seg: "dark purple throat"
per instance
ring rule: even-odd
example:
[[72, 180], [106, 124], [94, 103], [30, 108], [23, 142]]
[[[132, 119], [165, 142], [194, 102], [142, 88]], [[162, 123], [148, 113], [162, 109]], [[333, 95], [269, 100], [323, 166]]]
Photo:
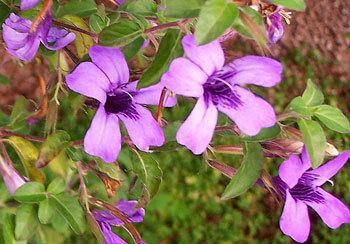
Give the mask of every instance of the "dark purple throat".
[[203, 86], [204, 90], [204, 96], [206, 103], [208, 103], [210, 98], [214, 105], [219, 105], [232, 108], [236, 108], [243, 104], [242, 103], [242, 102], [239, 95], [235, 89], [235, 87], [228, 83], [230, 82], [225, 81], [227, 75], [224, 73], [219, 73], [217, 72], [213, 74]]
[[104, 107], [107, 113], [120, 114], [135, 120], [139, 117], [139, 115], [136, 110], [135, 106], [133, 103], [133, 99], [131, 94], [126, 92], [118, 92], [112, 95], [108, 95]]

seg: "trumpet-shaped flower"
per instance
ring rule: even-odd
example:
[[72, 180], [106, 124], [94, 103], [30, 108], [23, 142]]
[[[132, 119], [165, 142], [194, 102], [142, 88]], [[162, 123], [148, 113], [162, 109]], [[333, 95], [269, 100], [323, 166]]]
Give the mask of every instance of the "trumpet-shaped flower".
[[[94, 46], [88, 51], [93, 62], [83, 62], [70, 74], [66, 76], [66, 81], [69, 88], [81, 94], [98, 100], [100, 104], [84, 139], [84, 148], [86, 152], [92, 155], [101, 157], [104, 161], [109, 162], [115, 161], [121, 148], [121, 135], [119, 125], [119, 119], [123, 122], [133, 143], [141, 150], [148, 151], [150, 146], [161, 146], [164, 142], [164, 136], [162, 130], [150, 112], [140, 104], [154, 105], [158, 105], [161, 92], [163, 88], [161, 84], [138, 90], [136, 89], [137, 81], [128, 83], [129, 77], [129, 70], [123, 54], [118, 48], [113, 48], [98, 46]], [[177, 100], [173, 97], [169, 97], [164, 106], [174, 106]]]
[[56, 28], [51, 26], [52, 20], [50, 14], [47, 14], [43, 21], [40, 24], [34, 31], [31, 30], [32, 22], [29, 20], [18, 16], [13, 13], [11, 13], [2, 26], [3, 30], [3, 38], [5, 42], [7, 51], [14, 56], [24, 61], [29, 61], [33, 59], [41, 43], [48, 49], [53, 50], [57, 50], [61, 49], [70, 43], [75, 39], [75, 33], [70, 33], [65, 30]]
[[24, 184], [25, 184], [25, 180], [23, 178], [12, 165], [7, 163], [0, 155], [0, 173], [2, 176], [5, 184], [7, 188], [11, 195], [21, 186]]
[[[97, 210], [93, 211], [93, 215], [101, 230], [105, 239], [103, 244], [125, 244], [127, 243], [112, 231], [112, 226], [121, 226], [125, 224], [121, 220], [105, 211]], [[137, 223], [142, 222], [145, 214], [145, 210], [143, 208], [135, 209], [137, 201], [128, 201], [121, 199], [115, 207], [122, 212], [127, 216], [129, 221], [133, 223]]]
[[282, 65], [278, 62], [270, 58], [255, 56], [246, 56], [236, 60], [224, 66], [224, 54], [219, 41], [214, 41], [208, 44], [201, 46], [197, 46], [193, 35], [188, 35], [183, 38], [182, 42], [187, 58], [177, 58], [171, 64], [168, 71], [161, 77], [161, 83], [176, 94], [192, 97], [198, 97], [197, 103], [189, 116], [179, 129], [176, 136], [178, 142], [191, 150], [194, 154], [201, 154], [207, 147], [210, 142], [214, 132], [217, 120], [219, 110], [229, 116], [237, 125], [242, 132], [248, 135], [257, 135], [262, 128], [271, 127], [276, 123], [276, 118], [275, 113], [271, 105], [261, 98], [255, 95], [247, 89], [243, 88], [242, 85], [247, 84], [251, 84], [268, 87], [272, 87], [281, 81]]
[[332, 183], [330, 180], [346, 163], [350, 155], [350, 150], [341, 154], [334, 159], [316, 169], [310, 170], [311, 162], [304, 147], [301, 159], [295, 154], [281, 164], [279, 170], [279, 175], [275, 180], [277, 186], [285, 200], [285, 205], [280, 220], [280, 227], [283, 233], [291, 237], [298, 242], [305, 242], [309, 236], [310, 230], [310, 221], [308, 213], [308, 206], [314, 209], [319, 215], [325, 224], [334, 229], [345, 223], [350, 223], [350, 211], [348, 207], [338, 199], [322, 189], [321, 186], [328, 181]]

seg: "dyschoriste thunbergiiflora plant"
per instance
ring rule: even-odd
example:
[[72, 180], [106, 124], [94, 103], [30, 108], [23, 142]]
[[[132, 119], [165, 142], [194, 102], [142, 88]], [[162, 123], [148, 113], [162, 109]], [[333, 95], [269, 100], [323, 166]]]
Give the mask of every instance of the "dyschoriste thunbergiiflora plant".
[[[271, 57], [270, 52], [283, 37], [285, 24], [293, 24], [292, 11], [303, 11], [306, 7], [303, 0], [169, 0], [165, 1], [139, 0], [72, 0], [66, 1], [44, 0], [1, 0], [0, 13], [3, 48], [11, 55], [14, 63], [46, 63], [50, 73], [49, 78], [36, 71], [40, 101], [34, 104], [23, 97], [17, 97], [10, 113], [0, 112], [0, 171], [6, 188], [1, 188], [2, 230], [4, 243], [30, 242], [41, 243], [59, 243], [58, 239], [79, 241], [94, 236], [99, 243], [147, 243], [137, 229], [147, 213], [147, 205], [158, 192], [162, 181], [162, 159], [170, 160], [183, 151], [194, 157], [202, 157], [204, 169], [217, 171], [231, 179], [221, 195], [222, 205], [227, 200], [240, 196], [252, 187], [267, 191], [279, 205], [281, 213], [279, 224], [281, 232], [297, 242], [307, 242], [311, 227], [309, 211], [315, 211], [328, 227], [334, 229], [350, 222], [350, 212], [345, 203], [324, 189], [324, 184], [334, 185], [332, 179], [346, 164], [350, 156], [350, 151], [328, 142], [326, 133], [350, 133], [349, 121], [338, 108], [325, 104], [323, 92], [310, 80], [305, 81], [306, 87], [304, 92], [290, 101], [285, 108], [274, 108], [273, 100], [262, 94], [282, 84], [284, 68], [281, 62]], [[261, 52], [233, 58], [227, 52], [236, 50], [234, 46], [229, 48], [223, 43], [239, 35], [247, 42], [256, 43]], [[229, 158], [240, 158], [240, 165], [232, 165]], [[185, 117], [177, 116], [180, 110]]]

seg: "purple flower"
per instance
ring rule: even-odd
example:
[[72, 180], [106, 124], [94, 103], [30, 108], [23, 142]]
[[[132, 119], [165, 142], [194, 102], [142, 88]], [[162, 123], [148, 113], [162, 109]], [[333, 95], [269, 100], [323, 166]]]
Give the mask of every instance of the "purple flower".
[[314, 170], [308, 170], [311, 165], [310, 160], [304, 147], [301, 159], [295, 154], [281, 164], [279, 170], [279, 176], [275, 180], [277, 186], [285, 199], [285, 205], [280, 220], [280, 227], [283, 233], [291, 237], [298, 242], [305, 242], [309, 236], [310, 228], [310, 220], [308, 214], [307, 206], [311, 207], [318, 213], [325, 224], [334, 229], [345, 223], [350, 223], [350, 210], [339, 200], [321, 188], [324, 183], [328, 181], [332, 183], [330, 180], [346, 163], [350, 155], [350, 151], [346, 151], [334, 159]]
[[[98, 46], [94, 46], [88, 51], [93, 62], [82, 62], [71, 74], [66, 77], [66, 81], [69, 88], [84, 95], [98, 100], [100, 104], [90, 127], [85, 136], [84, 143], [84, 149], [89, 154], [101, 157], [104, 161], [109, 162], [115, 161], [121, 148], [121, 135], [119, 127], [119, 120], [123, 121], [131, 139], [138, 149], [145, 151], [149, 151], [149, 146], [161, 146], [164, 142], [164, 136], [160, 127], [149, 111], [140, 104], [158, 105], [160, 96], [163, 86], [160, 84], [139, 90], [136, 90], [137, 81], [128, 83], [129, 77], [129, 70], [123, 54], [118, 48], [113, 48]], [[176, 100], [174, 97], [167, 99], [165, 106], [175, 106]]]
[[283, 23], [283, 19], [281, 15], [278, 11], [276, 11], [270, 15], [267, 18], [266, 16], [266, 21], [268, 37], [270, 43], [276, 43], [283, 37], [284, 31]]
[[58, 50], [62, 48], [67, 45], [75, 39], [75, 33], [70, 33], [65, 30], [59, 29], [55, 27], [51, 27], [52, 20], [50, 15], [47, 15], [45, 18], [35, 31], [31, 32], [31, 27], [32, 23], [30, 20], [22, 18], [12, 13], [11, 13], [2, 26], [3, 28], [3, 38], [5, 42], [7, 51], [14, 56], [24, 61], [29, 61], [33, 59], [38, 49], [41, 42], [47, 48], [51, 50]]
[[[122, 221], [113, 215], [105, 211], [97, 210], [98, 211], [93, 211], [93, 215], [100, 227], [105, 239], [104, 242], [106, 244], [126, 244], [126, 242], [113, 232], [111, 226], [121, 226], [125, 224]], [[137, 223], [142, 222], [145, 214], [145, 210], [143, 208], [135, 209], [137, 201], [128, 201], [121, 199], [116, 206], [116, 208], [123, 212], [123, 213], [127, 215], [130, 222]]]
[[248, 56], [238, 59], [224, 66], [224, 54], [219, 42], [215, 41], [202, 46], [196, 46], [194, 36], [188, 35], [183, 38], [182, 42], [187, 58], [177, 58], [171, 64], [169, 70], [161, 77], [161, 83], [176, 94], [192, 97], [198, 97], [197, 103], [189, 116], [179, 129], [176, 137], [178, 142], [190, 149], [193, 153], [198, 154], [202, 153], [206, 148], [210, 142], [214, 132], [217, 121], [218, 111], [225, 113], [235, 122], [242, 132], [248, 135], [256, 135], [262, 128], [274, 126], [276, 120], [275, 114], [271, 105], [261, 98], [256, 96], [248, 90], [240, 86], [246, 84], [251, 84], [269, 87], [273, 86], [281, 81], [282, 65], [278, 62], [272, 59], [258, 56]]
[[41, 1], [39, 0], [21, 0], [20, 8], [22, 12], [23, 11], [36, 7], [35, 6]]
[[21, 177], [14, 167], [6, 162], [5, 161], [0, 154], [0, 172], [3, 178], [5, 184], [7, 188], [11, 195], [13, 195], [16, 190], [25, 183], [24, 179]]

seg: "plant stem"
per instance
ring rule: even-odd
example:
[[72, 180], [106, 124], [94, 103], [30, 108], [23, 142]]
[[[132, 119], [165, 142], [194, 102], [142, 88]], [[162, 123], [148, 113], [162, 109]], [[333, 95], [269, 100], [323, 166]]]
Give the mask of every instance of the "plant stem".
[[60, 22], [56, 20], [52, 20], [52, 23], [57, 26], [60, 27], [65, 28], [82, 33], [83, 34], [89, 35], [90, 36], [96, 41], [98, 37], [98, 35], [89, 31], [82, 29], [78, 27], [61, 22]]

